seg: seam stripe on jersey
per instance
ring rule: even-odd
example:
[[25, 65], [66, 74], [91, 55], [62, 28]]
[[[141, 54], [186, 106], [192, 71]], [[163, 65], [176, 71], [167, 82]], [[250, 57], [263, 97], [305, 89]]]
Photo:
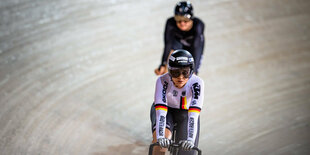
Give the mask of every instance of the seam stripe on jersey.
[[182, 101], [183, 105], [182, 104], [183, 108], [183, 109], [187, 109], [187, 103], [186, 96], [182, 98], [184, 100]]
[[201, 109], [202, 108], [196, 107], [190, 107], [189, 109], [189, 113], [190, 112], [200, 113]]
[[167, 111], [167, 108], [164, 108], [158, 107], [154, 109], [156, 110], [160, 110]]
[[162, 104], [158, 104], [156, 105], [155, 106], [155, 110], [162, 110], [167, 111], [167, 109], [168, 109], [166, 105]]
[[167, 107], [167, 105], [165, 104], [155, 104], [155, 107], [160, 106]]
[[187, 109], [187, 103], [186, 96], [182, 97], [181, 95], [180, 100], [180, 109]]

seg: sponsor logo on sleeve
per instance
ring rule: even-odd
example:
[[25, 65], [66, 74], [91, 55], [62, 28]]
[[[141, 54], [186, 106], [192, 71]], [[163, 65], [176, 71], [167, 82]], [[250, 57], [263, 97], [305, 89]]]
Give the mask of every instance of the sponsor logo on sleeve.
[[201, 91], [200, 86], [198, 83], [194, 83], [193, 86], [193, 91], [194, 99], [198, 99], [200, 95], [200, 89]]
[[192, 105], [196, 105], [197, 103], [197, 101], [196, 100], [192, 100]]
[[166, 120], [165, 116], [160, 116], [159, 121], [159, 136], [164, 136], [164, 132], [165, 118]]
[[168, 85], [168, 82], [164, 81], [164, 83], [162, 93], [162, 100], [165, 104], [166, 102], [166, 93]]
[[193, 138], [194, 132], [194, 118], [190, 117], [189, 120], [189, 137], [192, 138]]

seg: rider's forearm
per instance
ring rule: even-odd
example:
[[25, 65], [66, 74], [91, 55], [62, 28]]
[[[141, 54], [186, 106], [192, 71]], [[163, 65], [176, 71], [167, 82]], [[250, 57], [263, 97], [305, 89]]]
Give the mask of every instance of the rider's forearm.
[[156, 137], [157, 139], [161, 138], [165, 138], [166, 119], [167, 111], [167, 106], [164, 104], [157, 104], [155, 105], [156, 115]]
[[194, 50], [192, 55], [193, 55], [195, 62], [195, 72], [197, 73], [200, 67], [202, 57], [203, 53], [204, 45], [204, 38], [203, 34], [197, 34], [198, 36], [197, 35], [194, 41], [194, 45], [193, 43], [194, 48], [193, 48]]
[[165, 28], [164, 37], [164, 49], [162, 58], [161, 65], [163, 65], [163, 66], [167, 64], [169, 55], [170, 55], [171, 50], [173, 50], [172, 47], [174, 46], [172, 46], [175, 39], [174, 36], [174, 26], [170, 23], [172, 22], [167, 21]]
[[191, 102], [191, 104], [188, 111], [188, 140], [195, 142], [195, 140], [198, 130], [198, 121], [200, 113], [201, 110], [203, 106], [204, 96], [204, 83], [205, 82], [201, 81], [194, 84], [193, 83], [192, 90], [193, 98]]
[[172, 49], [173, 51], [171, 43], [165, 43], [165, 46], [164, 51], [162, 56], [161, 65], [159, 66], [163, 66], [167, 65], [169, 54], [170, 56]]
[[189, 109], [188, 120], [188, 130], [187, 134], [188, 132], [187, 138], [188, 136], [187, 140], [189, 140], [193, 142], [195, 142], [196, 137], [198, 130], [198, 121], [200, 110], [200, 108], [191, 108]]
[[204, 33], [204, 24], [202, 23], [198, 24], [197, 25], [195, 31], [193, 46], [193, 55], [195, 62], [195, 72], [197, 73], [199, 69], [201, 61], [201, 60], [203, 53], [205, 40]]

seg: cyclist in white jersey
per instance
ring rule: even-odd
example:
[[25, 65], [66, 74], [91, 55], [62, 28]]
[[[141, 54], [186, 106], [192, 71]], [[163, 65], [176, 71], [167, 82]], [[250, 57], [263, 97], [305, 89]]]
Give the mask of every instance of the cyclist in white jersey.
[[198, 145], [199, 137], [199, 130], [200, 126], [199, 115], [203, 105], [204, 93], [204, 83], [202, 79], [194, 74], [194, 60], [191, 54], [185, 50], [176, 50], [170, 55], [168, 63], [168, 72], [157, 79], [154, 101], [151, 110], [151, 115], [153, 138], [153, 143], [158, 141], [161, 147], [154, 148], [154, 154], [163, 154], [167, 149], [162, 148], [168, 148], [171, 143], [172, 132], [174, 127], [176, 128], [176, 134], [175, 143], [181, 144], [182, 148], [179, 152], [179, 155], [191, 155], [195, 153], [194, 151], [190, 151], [193, 147]]

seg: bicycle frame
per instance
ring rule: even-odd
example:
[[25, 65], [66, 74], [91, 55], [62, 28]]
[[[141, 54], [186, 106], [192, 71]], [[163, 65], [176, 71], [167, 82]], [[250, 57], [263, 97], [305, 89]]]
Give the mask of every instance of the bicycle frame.
[[[152, 144], [151, 144], [149, 148], [149, 155], [152, 155], [154, 145], [155, 146], [159, 146], [159, 143], [157, 142]], [[201, 150], [197, 147], [194, 146], [192, 149], [197, 151], [198, 153], [198, 155], [201, 155]], [[175, 144], [175, 143], [171, 145], [171, 147], [175, 148], [179, 148], [182, 147], [178, 144]]]

